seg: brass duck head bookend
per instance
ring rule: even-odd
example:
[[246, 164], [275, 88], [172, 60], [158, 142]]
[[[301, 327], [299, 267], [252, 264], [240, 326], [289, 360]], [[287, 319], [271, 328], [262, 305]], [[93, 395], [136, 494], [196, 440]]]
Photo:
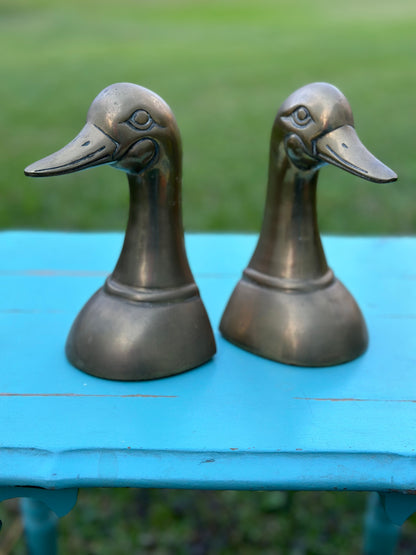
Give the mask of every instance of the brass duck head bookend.
[[367, 180], [382, 183], [397, 180], [396, 174], [372, 155], [361, 143], [356, 133], [349, 103], [338, 89], [328, 83], [313, 83], [297, 90], [280, 107], [272, 129], [269, 166], [268, 188], [263, 223], [257, 246], [247, 268], [231, 296], [221, 321], [220, 329], [225, 338], [243, 348], [264, 357], [285, 363], [303, 366], [325, 366], [338, 364], [354, 359], [364, 352], [368, 343], [367, 329], [361, 312], [354, 299], [328, 267], [320, 238], [316, 214], [316, 187], [319, 169], [329, 163]]
[[181, 192], [182, 156], [180, 135], [173, 113], [165, 102], [153, 92], [135, 84], [121, 83], [109, 86], [96, 97], [88, 112], [86, 125], [72, 142], [57, 152], [27, 167], [25, 173], [29, 176], [55, 176], [105, 164], [121, 169], [127, 174], [130, 191], [130, 210], [123, 247], [115, 268], [104, 284], [85, 305], [74, 322], [67, 339], [66, 354], [71, 364], [88, 373], [103, 378], [119, 380], [145, 380], [173, 375], [198, 366], [210, 359], [216, 350], [212, 329], [188, 264], [185, 248], [182, 221]]

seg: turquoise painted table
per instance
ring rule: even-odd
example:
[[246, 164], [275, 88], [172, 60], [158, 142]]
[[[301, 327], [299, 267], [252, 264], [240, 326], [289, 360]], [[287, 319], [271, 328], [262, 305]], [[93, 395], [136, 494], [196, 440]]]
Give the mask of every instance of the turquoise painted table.
[[[381, 493], [382, 504], [393, 521], [401, 524], [416, 508], [416, 430], [416, 238], [327, 238], [323, 241], [331, 267], [358, 300], [369, 325], [370, 350], [357, 361], [336, 367], [317, 369], [292, 367], [268, 361], [236, 348], [216, 334], [218, 353], [210, 363], [179, 376], [145, 383], [117, 383], [91, 377], [70, 366], [64, 356], [64, 342], [76, 313], [114, 267], [124, 237], [117, 233], [92, 234], [31, 232], [5, 232], [0, 235], [0, 419], [2, 423], [0, 458], [0, 498], [27, 497], [24, 508], [31, 552], [48, 553], [40, 546], [44, 535], [35, 535], [45, 504], [61, 516], [74, 506], [77, 488], [109, 486], [274, 490], [361, 490]], [[256, 243], [254, 235], [189, 235], [186, 239], [190, 263], [215, 330], [229, 296]], [[389, 533], [393, 531], [376, 501], [370, 520]], [[370, 529], [368, 546], [376, 540]], [[384, 541], [384, 553], [391, 549]]]

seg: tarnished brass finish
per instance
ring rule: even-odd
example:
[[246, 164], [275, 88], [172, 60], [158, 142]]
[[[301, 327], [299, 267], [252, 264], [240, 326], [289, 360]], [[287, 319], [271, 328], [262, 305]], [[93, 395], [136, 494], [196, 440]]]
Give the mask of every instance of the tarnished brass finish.
[[66, 353], [70, 362], [81, 370], [99, 377], [120, 380], [146, 380], [180, 373], [204, 363], [214, 355], [216, 348], [211, 326], [189, 266], [185, 250], [182, 220], [181, 193], [182, 156], [180, 134], [172, 111], [160, 97], [145, 88], [128, 83], [110, 85], [95, 98], [88, 112], [86, 125], [74, 140], [61, 150], [29, 166], [25, 171], [26, 175], [39, 177], [65, 174], [104, 164], [108, 164], [127, 173], [130, 191], [130, 212], [123, 247], [116, 267], [105, 283], [85, 305], [74, 322], [66, 344]]
[[363, 145], [356, 134], [350, 105], [342, 93], [332, 85], [324, 83], [313, 83], [294, 92], [280, 107], [272, 129], [270, 152], [268, 187], [263, 223], [257, 246], [249, 264], [231, 296], [221, 321], [220, 330], [227, 339], [243, 348], [270, 359], [301, 366], [323, 366], [339, 364], [354, 359], [365, 351], [368, 343], [367, 329], [361, 312], [354, 299], [328, 267], [320, 238], [316, 214], [316, 187], [319, 170], [326, 162], [371, 181], [382, 183], [397, 180], [396, 174], [372, 155]]

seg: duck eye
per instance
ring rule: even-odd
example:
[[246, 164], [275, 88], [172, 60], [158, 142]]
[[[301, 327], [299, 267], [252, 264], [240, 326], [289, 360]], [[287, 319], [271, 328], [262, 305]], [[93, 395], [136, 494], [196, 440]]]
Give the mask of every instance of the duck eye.
[[303, 106], [299, 106], [291, 115], [293, 120], [295, 124], [302, 127], [307, 125], [312, 119], [312, 118], [307, 108]]
[[153, 121], [149, 113], [145, 110], [139, 109], [133, 113], [128, 122], [135, 128], [139, 130], [145, 130], [149, 128], [153, 123]]

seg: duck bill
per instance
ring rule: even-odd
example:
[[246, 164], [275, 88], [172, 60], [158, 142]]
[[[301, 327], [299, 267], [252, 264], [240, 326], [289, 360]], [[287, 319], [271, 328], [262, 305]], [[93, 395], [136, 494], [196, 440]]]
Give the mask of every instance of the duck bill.
[[371, 154], [361, 142], [354, 128], [349, 125], [345, 125], [334, 130], [324, 135], [315, 142], [316, 154], [321, 160], [341, 168], [355, 175], [374, 182], [383, 183], [391, 182], [397, 179], [397, 174]]
[[60, 150], [28, 166], [23, 172], [28, 176], [37, 177], [61, 175], [78, 171], [99, 165], [112, 162], [114, 154], [118, 146], [116, 142], [94, 125], [87, 123], [79, 134], [67, 145]]

